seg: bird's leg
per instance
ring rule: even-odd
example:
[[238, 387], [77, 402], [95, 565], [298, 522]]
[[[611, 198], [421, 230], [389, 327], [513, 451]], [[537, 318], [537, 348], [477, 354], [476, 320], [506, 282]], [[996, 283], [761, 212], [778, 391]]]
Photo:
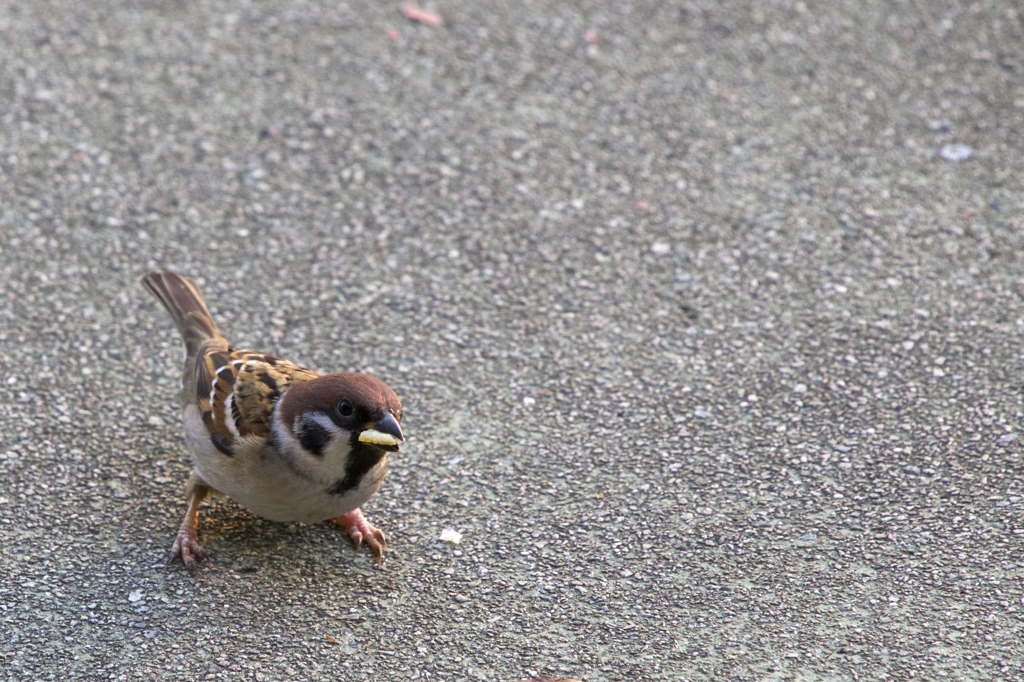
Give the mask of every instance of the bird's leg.
[[200, 504], [211, 490], [198, 476], [194, 475], [190, 479], [187, 487], [188, 499], [188, 507], [185, 517], [180, 526], [174, 543], [169, 563], [180, 557], [186, 568], [194, 571], [196, 559], [203, 560], [208, 560], [208, 556], [202, 546], [199, 545], [197, 540], [198, 510]]
[[386, 547], [385, 536], [381, 531], [373, 526], [366, 520], [359, 508], [335, 518], [330, 519], [349, 535], [357, 550], [364, 540], [379, 564], [383, 562], [383, 552]]

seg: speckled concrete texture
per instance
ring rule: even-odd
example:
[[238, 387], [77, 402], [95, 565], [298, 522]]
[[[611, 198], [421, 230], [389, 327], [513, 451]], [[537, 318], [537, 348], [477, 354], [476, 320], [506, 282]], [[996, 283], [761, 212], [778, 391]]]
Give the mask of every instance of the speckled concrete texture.
[[[1024, 306], [1024, 13], [1016, 2], [437, 1], [443, 27], [408, 22], [398, 2], [249, 1], [0, 2], [0, 680], [515, 680], [536, 675], [605, 680], [1024, 680], [1024, 462], [1021, 455]], [[407, 442], [365, 512], [390, 538], [383, 568], [330, 527], [266, 523], [226, 499], [202, 507], [199, 536], [213, 558], [196, 576], [164, 563], [182, 512], [188, 466], [174, 404], [182, 348], [168, 318], [137, 280], [154, 267], [195, 276], [221, 328], [236, 345], [274, 352], [321, 371], [372, 371], [404, 397]], [[444, 528], [463, 533], [458, 547], [438, 540]]]

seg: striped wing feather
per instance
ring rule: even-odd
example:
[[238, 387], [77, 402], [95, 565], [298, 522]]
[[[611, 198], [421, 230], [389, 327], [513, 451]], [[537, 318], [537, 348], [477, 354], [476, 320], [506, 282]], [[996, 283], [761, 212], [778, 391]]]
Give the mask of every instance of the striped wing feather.
[[270, 434], [272, 413], [281, 396], [290, 385], [318, 377], [317, 373], [271, 355], [221, 346], [205, 349], [196, 360], [196, 389], [199, 407], [213, 443], [223, 454], [232, 455], [231, 447], [237, 439], [252, 435], [265, 438]]

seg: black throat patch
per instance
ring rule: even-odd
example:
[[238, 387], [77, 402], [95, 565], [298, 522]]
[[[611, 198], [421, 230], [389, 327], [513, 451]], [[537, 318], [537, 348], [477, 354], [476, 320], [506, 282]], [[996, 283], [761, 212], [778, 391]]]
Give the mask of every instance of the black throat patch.
[[353, 434], [353, 442], [344, 476], [327, 489], [327, 493], [333, 495], [340, 495], [357, 488], [364, 476], [386, 456], [385, 451], [368, 444], [358, 441], [358, 434]]

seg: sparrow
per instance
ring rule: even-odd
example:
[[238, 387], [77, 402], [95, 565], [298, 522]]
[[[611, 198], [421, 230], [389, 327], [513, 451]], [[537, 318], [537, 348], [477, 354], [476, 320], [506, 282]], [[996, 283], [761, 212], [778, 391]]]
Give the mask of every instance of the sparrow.
[[185, 356], [180, 397], [184, 437], [194, 469], [186, 485], [187, 511], [174, 541], [170, 561], [180, 558], [189, 570], [194, 570], [196, 559], [209, 560], [197, 538], [198, 506], [208, 494], [222, 493], [257, 515], [278, 522], [333, 522], [348, 534], [357, 549], [364, 541], [380, 564], [386, 544], [384, 534], [368, 522], [359, 509], [379, 488], [387, 470], [387, 457], [403, 441], [401, 400], [385, 382], [364, 373], [320, 374], [273, 355], [234, 347], [222, 336], [193, 280], [169, 271], [148, 273], [141, 282], [167, 309], [185, 343]]

